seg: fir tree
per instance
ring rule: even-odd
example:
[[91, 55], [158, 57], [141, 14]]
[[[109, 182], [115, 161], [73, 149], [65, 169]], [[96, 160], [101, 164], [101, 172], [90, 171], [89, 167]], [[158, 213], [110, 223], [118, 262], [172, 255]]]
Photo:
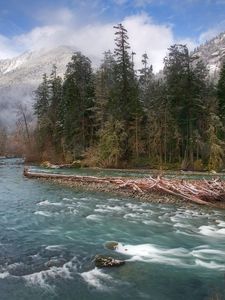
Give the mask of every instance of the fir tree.
[[127, 31], [122, 24], [117, 24], [119, 25], [113, 27], [116, 29], [115, 36], [115, 46], [114, 54], [116, 63], [114, 72], [115, 76], [115, 83], [114, 88], [111, 95], [111, 110], [113, 114], [115, 119], [124, 122], [124, 128], [127, 134], [127, 142], [125, 143], [123, 159], [127, 161], [131, 158], [134, 153], [138, 157], [139, 131], [139, 125], [141, 117], [142, 111], [140, 100], [138, 96], [138, 82], [135, 74], [133, 62], [129, 53], [130, 47], [128, 40], [128, 36]]
[[181, 155], [183, 159], [182, 167], [192, 169], [194, 162], [194, 140], [193, 133], [196, 127], [196, 123], [203, 104], [204, 82], [206, 79], [206, 71], [203, 65], [200, 63], [194, 64], [197, 58], [190, 56], [188, 49], [185, 45], [174, 45], [169, 48], [169, 53], [165, 60], [165, 64], [164, 73], [166, 77], [167, 86], [170, 108], [171, 114], [176, 121], [181, 133], [182, 138], [181, 151]]
[[62, 78], [58, 76], [57, 75], [57, 68], [54, 64], [53, 68], [49, 81], [49, 117], [51, 124], [52, 130], [52, 141], [54, 145], [56, 152], [60, 154], [61, 150], [62, 127], [62, 118], [63, 118], [61, 110], [62, 100]]
[[225, 125], [225, 61], [224, 59], [220, 73], [219, 80], [217, 86], [217, 91], [218, 105], [218, 109], [219, 115], [222, 121], [223, 125]]
[[109, 51], [108, 51], [104, 53], [104, 58], [99, 70], [97, 70], [95, 77], [95, 96], [93, 109], [94, 115], [94, 119], [95, 127], [97, 132], [103, 128], [105, 123], [110, 117], [111, 113], [109, 108], [110, 96], [112, 92], [114, 85], [114, 73], [115, 61], [113, 56], [111, 52]]
[[43, 118], [48, 114], [49, 104], [49, 84], [48, 79], [46, 74], [44, 74], [43, 77], [42, 82], [34, 93], [34, 101], [35, 99], [34, 108], [34, 113], [37, 117], [38, 119], [39, 124]]
[[52, 128], [51, 123], [49, 117], [50, 97], [49, 88], [49, 83], [46, 73], [45, 75], [44, 73], [42, 82], [34, 93], [34, 101], [35, 99], [34, 108], [34, 113], [37, 117], [37, 127], [38, 145], [42, 154], [47, 148], [51, 147], [52, 135]]
[[64, 125], [63, 123], [65, 142], [66, 146], [71, 153], [73, 158], [74, 159], [82, 154], [82, 153], [90, 144], [92, 136], [92, 132], [91, 109], [93, 106], [94, 90], [92, 69], [90, 60], [79, 52], [78, 52], [73, 55], [70, 63], [68, 64], [65, 76], [65, 80], [63, 86], [63, 100], [64, 120]]
[[129, 46], [127, 31], [122, 24], [117, 24], [119, 25], [113, 27], [116, 29], [115, 36], [115, 47], [114, 54], [116, 63], [115, 66], [115, 84], [113, 94], [113, 105], [112, 109], [115, 114], [116, 118], [129, 122], [132, 117], [132, 115], [138, 108], [139, 104], [137, 100], [137, 83], [134, 72], [132, 63], [129, 52], [130, 48], [130, 44]]

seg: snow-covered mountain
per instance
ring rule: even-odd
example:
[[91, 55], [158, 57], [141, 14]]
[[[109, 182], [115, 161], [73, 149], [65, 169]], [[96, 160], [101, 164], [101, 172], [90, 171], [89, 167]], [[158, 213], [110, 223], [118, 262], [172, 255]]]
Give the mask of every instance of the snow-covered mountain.
[[66, 46], [61, 46], [53, 49], [44, 49], [32, 52], [27, 52], [17, 57], [10, 59], [0, 60], [0, 122], [9, 125], [13, 124], [17, 118], [18, 108], [18, 103], [26, 104], [27, 108], [31, 108], [33, 103], [33, 92], [41, 82], [44, 72], [48, 75], [51, 73], [53, 65], [57, 65], [57, 72], [59, 76], [63, 76], [67, 65], [71, 58], [75, 50]]
[[219, 72], [221, 65], [221, 64], [225, 58], [225, 31], [214, 38], [209, 41], [208, 41], [197, 48], [195, 50], [193, 54], [200, 57], [204, 62], [207, 66], [210, 72], [210, 74], [214, 79], [218, 78]]

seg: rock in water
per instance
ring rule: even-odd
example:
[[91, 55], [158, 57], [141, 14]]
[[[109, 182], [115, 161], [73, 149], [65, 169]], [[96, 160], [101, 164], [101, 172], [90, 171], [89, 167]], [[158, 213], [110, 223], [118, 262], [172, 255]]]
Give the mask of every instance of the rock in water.
[[110, 250], [115, 250], [117, 248], [118, 244], [118, 242], [112, 241], [108, 242], [106, 242], [105, 247]]
[[99, 268], [112, 267], [117, 267], [125, 264], [125, 261], [120, 260], [116, 259], [115, 259], [112, 257], [105, 256], [101, 255], [96, 255], [94, 260], [95, 264], [95, 266]]

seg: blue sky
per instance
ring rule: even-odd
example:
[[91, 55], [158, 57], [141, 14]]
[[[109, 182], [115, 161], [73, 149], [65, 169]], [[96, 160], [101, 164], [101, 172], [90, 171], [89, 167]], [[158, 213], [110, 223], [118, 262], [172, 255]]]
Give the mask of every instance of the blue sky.
[[74, 0], [0, 0], [0, 59], [14, 56], [28, 50], [34, 50], [45, 47], [53, 47], [62, 44], [72, 46], [84, 52], [97, 62], [103, 51], [113, 47], [113, 25], [122, 21], [128, 29], [132, 47], [139, 54], [148, 50], [153, 64], [158, 69], [169, 45], [176, 42], [186, 43], [192, 48], [208, 39], [225, 30], [225, 0], [108, 0], [104, 1], [96, 0], [86, 0], [82, 1]]

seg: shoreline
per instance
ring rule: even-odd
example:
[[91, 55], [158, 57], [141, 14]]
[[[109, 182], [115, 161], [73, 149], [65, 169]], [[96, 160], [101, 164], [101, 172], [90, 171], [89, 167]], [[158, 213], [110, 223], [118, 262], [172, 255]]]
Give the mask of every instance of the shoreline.
[[118, 183], [121, 179], [129, 181], [131, 178], [119, 178], [121, 177], [110, 178], [104, 177], [100, 178], [89, 176], [79, 176], [73, 175], [71, 176], [54, 174], [34, 173], [30, 173], [25, 167], [24, 172], [24, 176], [32, 179], [36, 179], [53, 183], [61, 185], [72, 188], [77, 188], [81, 189], [85, 191], [91, 191], [105, 193], [117, 196], [123, 197], [127, 197], [135, 199], [139, 201], [147, 202], [157, 204], [172, 204], [182, 206], [191, 207], [195, 207], [201, 205], [201, 207], [209, 207], [215, 209], [225, 209], [225, 202], [219, 201], [214, 202], [210, 202], [206, 205], [202, 204], [194, 203], [188, 200], [181, 196], [168, 194], [156, 191], [141, 191], [137, 189], [132, 189], [127, 186], [121, 187]]
[[[72, 188], [77, 188], [81, 189], [85, 191], [91, 191], [105, 193], [117, 196], [120, 196], [132, 198], [145, 202], [149, 202], [157, 204], [163, 204], [161, 203], [168, 204], [185, 204], [181, 200], [173, 196], [165, 195], [158, 193], [152, 192], [149, 194], [143, 193], [145, 194], [141, 194], [137, 192], [126, 189], [123, 190], [115, 188], [116, 187], [112, 184], [98, 183], [92, 183], [88, 182], [84, 183], [84, 182], [71, 181], [59, 179], [46, 179], [40, 178], [38, 179], [44, 182], [49, 182], [65, 186]], [[194, 205], [193, 203], [185, 202], [186, 204], [190, 205]]]

